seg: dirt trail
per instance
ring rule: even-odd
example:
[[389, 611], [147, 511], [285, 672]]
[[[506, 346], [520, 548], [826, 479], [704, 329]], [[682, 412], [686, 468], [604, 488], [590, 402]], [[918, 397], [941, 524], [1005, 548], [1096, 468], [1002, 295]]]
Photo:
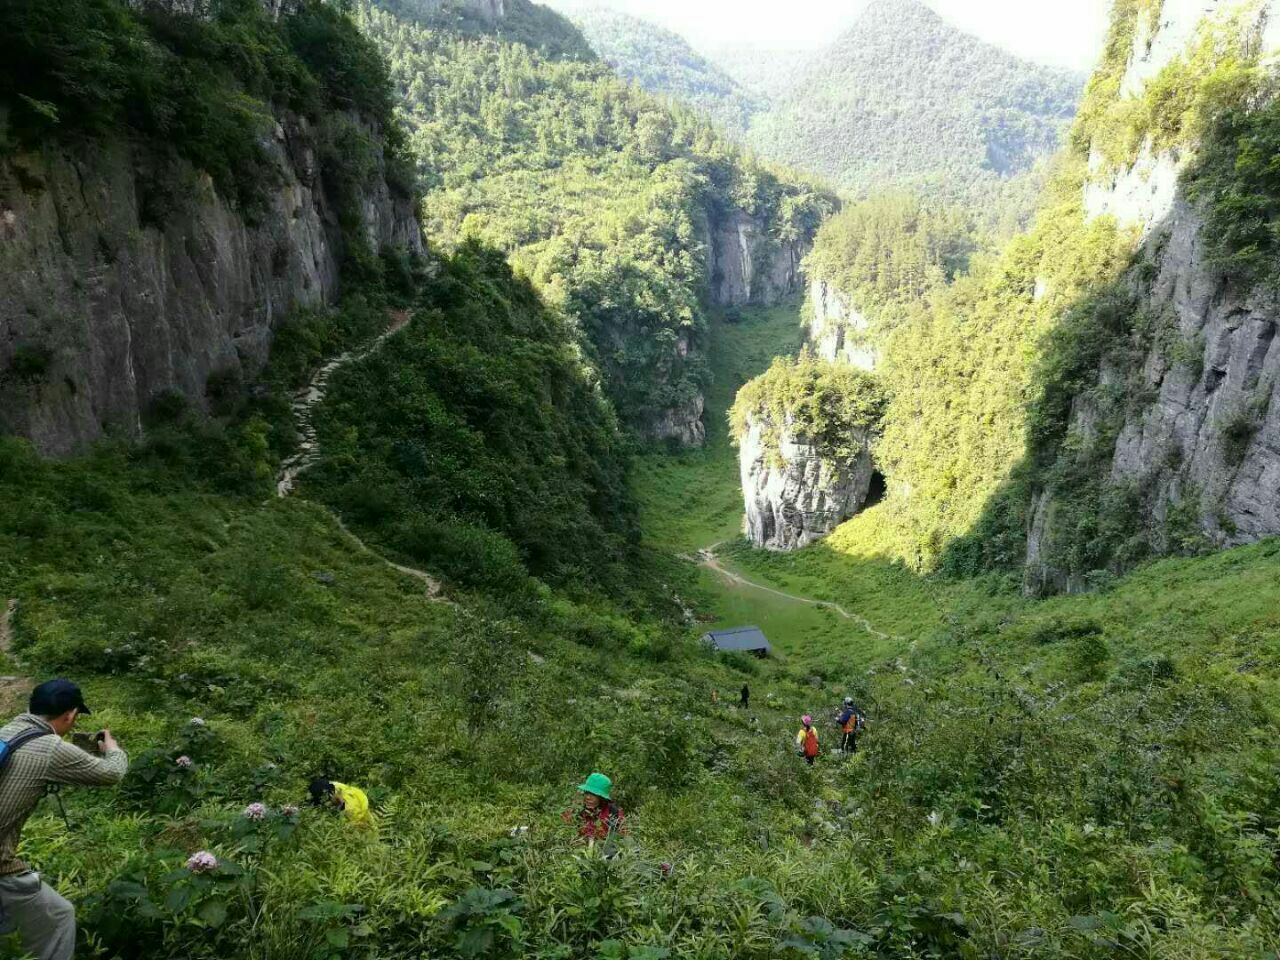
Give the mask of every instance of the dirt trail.
[[[407, 326], [412, 320], [411, 311], [390, 311], [391, 322], [387, 329], [359, 350], [346, 352], [330, 360], [319, 369], [308, 384], [294, 395], [292, 408], [298, 430], [302, 437], [299, 451], [283, 463], [277, 478], [277, 496], [283, 498], [294, 492], [299, 477], [320, 460], [320, 449], [313, 418], [315, 408], [325, 397], [329, 380], [336, 371], [344, 365], [364, 359], [381, 347], [386, 340]], [[395, 563], [377, 552], [346, 526], [338, 515], [325, 508], [342, 532], [360, 552], [367, 553], [393, 569], [424, 583], [428, 601], [456, 607], [454, 603], [444, 598], [442, 584], [427, 572]]]
[[302, 437], [299, 451], [283, 463], [277, 479], [277, 496], [284, 497], [293, 492], [299, 477], [318, 462], [320, 450], [313, 419], [314, 408], [325, 398], [328, 382], [334, 372], [346, 364], [363, 359], [379, 349], [386, 340], [405, 327], [411, 320], [411, 312], [405, 310], [391, 312], [391, 325], [361, 350], [344, 353], [325, 363], [315, 374], [309, 384], [294, 395], [292, 409], [298, 430]]
[[720, 543], [699, 550], [697, 561], [703, 566], [713, 571], [732, 583], [775, 596], [788, 601], [833, 611], [845, 619], [857, 624], [869, 634], [879, 639], [907, 643], [906, 638], [886, 633], [877, 628], [865, 617], [847, 610], [839, 604], [818, 600], [784, 592], [753, 581], [724, 567], [715, 552]]

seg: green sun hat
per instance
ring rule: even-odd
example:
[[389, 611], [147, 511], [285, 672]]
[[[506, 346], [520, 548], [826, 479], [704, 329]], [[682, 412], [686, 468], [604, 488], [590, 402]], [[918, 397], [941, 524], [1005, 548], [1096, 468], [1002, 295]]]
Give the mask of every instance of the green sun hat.
[[597, 772], [590, 775], [585, 782], [578, 786], [578, 790], [595, 795], [606, 800], [610, 800], [611, 779], [603, 774]]

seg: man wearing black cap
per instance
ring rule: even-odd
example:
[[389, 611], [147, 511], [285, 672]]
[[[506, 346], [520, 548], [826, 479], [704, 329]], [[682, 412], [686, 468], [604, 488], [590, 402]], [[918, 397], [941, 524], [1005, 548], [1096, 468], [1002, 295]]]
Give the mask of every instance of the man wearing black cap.
[[16, 854], [22, 827], [50, 785], [110, 786], [119, 782], [127, 770], [127, 756], [106, 729], [97, 740], [97, 758], [61, 739], [74, 727], [79, 716], [91, 714], [77, 685], [66, 679], [54, 679], [37, 686], [30, 695], [29, 710], [0, 729], [0, 741], [10, 745], [10, 758], [0, 774], [0, 910], [4, 914], [6, 930], [18, 930], [25, 951], [41, 960], [71, 960], [75, 943], [75, 913], [73, 905], [41, 880]]

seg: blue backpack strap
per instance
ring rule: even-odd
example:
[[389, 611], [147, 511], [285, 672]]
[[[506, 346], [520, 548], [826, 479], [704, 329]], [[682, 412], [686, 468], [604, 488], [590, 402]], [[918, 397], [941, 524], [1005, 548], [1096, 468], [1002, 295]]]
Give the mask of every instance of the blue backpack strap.
[[24, 745], [40, 737], [53, 735], [53, 731], [35, 727], [21, 732], [10, 740], [6, 741], [0, 741], [0, 773], [4, 772], [8, 767], [14, 753]]

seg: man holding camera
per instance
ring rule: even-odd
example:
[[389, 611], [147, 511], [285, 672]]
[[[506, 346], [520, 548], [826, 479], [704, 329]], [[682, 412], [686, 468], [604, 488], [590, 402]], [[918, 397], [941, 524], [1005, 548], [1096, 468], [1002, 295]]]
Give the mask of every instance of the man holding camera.
[[0, 729], [0, 742], [8, 748], [0, 770], [0, 911], [4, 916], [3, 931], [18, 930], [24, 950], [40, 960], [71, 960], [75, 944], [75, 911], [73, 905], [50, 887], [16, 855], [22, 827], [48, 789], [59, 785], [106, 786], [117, 784], [127, 771], [127, 756], [106, 729], [92, 741], [96, 756], [61, 739], [74, 727], [79, 716], [91, 714], [77, 685], [66, 679], [53, 679], [37, 686], [30, 695], [29, 710]]

